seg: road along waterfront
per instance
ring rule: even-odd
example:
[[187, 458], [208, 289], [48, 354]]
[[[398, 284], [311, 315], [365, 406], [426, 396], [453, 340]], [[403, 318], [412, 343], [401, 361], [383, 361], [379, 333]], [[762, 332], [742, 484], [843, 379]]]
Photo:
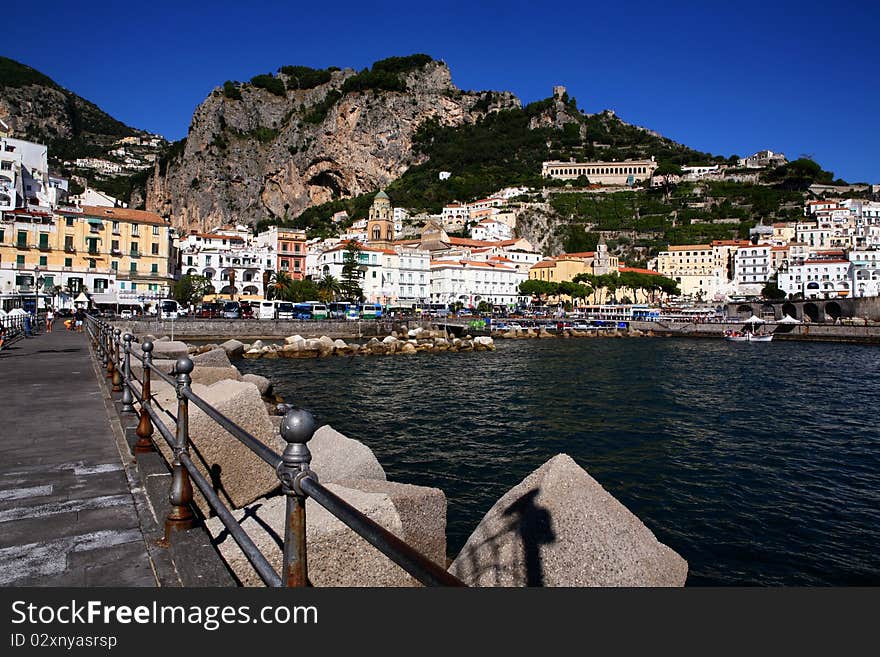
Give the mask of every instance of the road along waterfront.
[[871, 418], [880, 379], [880, 352], [869, 346], [794, 342], [742, 345], [716, 340], [559, 340], [498, 341], [495, 352], [356, 358], [240, 361], [240, 370], [269, 376], [284, 399], [309, 409], [343, 433], [369, 444], [393, 480], [442, 488], [447, 495], [449, 552], [453, 557], [483, 515], [501, 495], [553, 455], [566, 452], [639, 517], [664, 542], [690, 561], [689, 585], [880, 585], [880, 431]]

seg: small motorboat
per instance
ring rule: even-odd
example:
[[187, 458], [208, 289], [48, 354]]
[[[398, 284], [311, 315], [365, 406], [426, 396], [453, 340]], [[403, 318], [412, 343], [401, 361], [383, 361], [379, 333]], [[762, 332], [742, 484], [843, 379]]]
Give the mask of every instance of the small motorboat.
[[750, 331], [740, 332], [727, 330], [724, 335], [725, 340], [733, 342], [772, 342], [773, 334], [755, 334]]

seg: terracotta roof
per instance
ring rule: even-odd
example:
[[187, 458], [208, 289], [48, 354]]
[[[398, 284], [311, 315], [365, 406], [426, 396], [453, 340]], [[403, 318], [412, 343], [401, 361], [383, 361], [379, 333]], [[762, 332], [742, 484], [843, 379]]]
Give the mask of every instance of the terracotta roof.
[[578, 252], [574, 253], [563, 253], [556, 257], [559, 259], [567, 257], [578, 258], [591, 258], [595, 257], [595, 252]]
[[844, 259], [805, 259], [803, 264], [822, 264], [841, 263], [845, 263], [849, 264], [851, 261]]
[[127, 208], [113, 207], [89, 206], [82, 206], [83, 215], [85, 216], [118, 221], [166, 226], [171, 224], [155, 213]]
[[556, 266], [556, 262], [553, 260], [543, 260], [533, 265], [530, 269], [545, 268], [550, 268]]
[[678, 245], [674, 246], [670, 245], [668, 248], [669, 251], [702, 250], [711, 250], [712, 246], [711, 244], [699, 244], [695, 245]]
[[653, 275], [662, 275], [661, 273], [654, 270], [647, 269], [641, 268], [623, 267], [619, 267], [619, 272], [628, 272], [644, 274]]

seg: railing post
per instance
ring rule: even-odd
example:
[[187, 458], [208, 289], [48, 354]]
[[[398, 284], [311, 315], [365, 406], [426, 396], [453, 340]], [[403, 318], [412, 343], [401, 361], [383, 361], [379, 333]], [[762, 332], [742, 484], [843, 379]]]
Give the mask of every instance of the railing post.
[[169, 498], [171, 506], [165, 522], [165, 540], [170, 541], [170, 533], [191, 528], [193, 523], [193, 515], [190, 507], [193, 497], [193, 490], [188, 473], [180, 460], [180, 455], [188, 452], [189, 435], [188, 430], [188, 399], [184, 394], [184, 390], [189, 390], [191, 383], [190, 374], [195, 366], [189, 357], [183, 356], [177, 360], [174, 372], [176, 374], [178, 406], [176, 425], [176, 438], [173, 450], [174, 454], [171, 487]]
[[106, 377], [112, 380], [114, 368], [113, 358], [112, 333], [112, 328], [108, 326], [105, 329], [105, 340], [107, 357], [107, 361], [106, 365], [107, 371]]
[[121, 330], [117, 328], [113, 330], [112, 339], [113, 357], [114, 367], [112, 377], [112, 392], [122, 392], [122, 375], [120, 371], [120, 341]]
[[98, 334], [100, 343], [101, 361], [103, 369], [108, 372], [108, 355], [106, 335], [106, 329], [102, 324], [98, 324]]
[[142, 344], [143, 358], [143, 375], [142, 400], [140, 412], [140, 419], [135, 432], [139, 439], [134, 448], [135, 453], [145, 453], [152, 452], [154, 449], [151, 438], [154, 430], [150, 416], [147, 408], [151, 401], [151, 374], [153, 345], [152, 341], [146, 341]]
[[280, 431], [282, 438], [288, 443], [276, 470], [282, 485], [282, 490], [287, 497], [286, 504], [286, 516], [281, 577], [283, 584], [288, 587], [303, 587], [308, 585], [308, 576], [306, 542], [306, 517], [305, 504], [307, 496], [300, 486], [300, 482], [306, 477], [318, 478], [309, 468], [311, 456], [307, 443], [312, 437], [317, 426], [313, 415], [304, 409], [294, 408], [287, 412], [282, 421]]
[[133, 405], [134, 398], [130, 388], [131, 384], [131, 366], [130, 362], [131, 354], [131, 344], [134, 336], [127, 332], [122, 336], [123, 340], [124, 355], [123, 366], [123, 392], [121, 400], [122, 402], [122, 412], [134, 413], [135, 409]]

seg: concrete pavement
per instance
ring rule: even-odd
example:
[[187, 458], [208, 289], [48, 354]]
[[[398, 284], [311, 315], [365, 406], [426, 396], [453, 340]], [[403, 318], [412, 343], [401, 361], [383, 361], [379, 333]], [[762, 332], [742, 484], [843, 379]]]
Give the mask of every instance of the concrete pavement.
[[95, 366], [89, 354], [86, 333], [68, 332], [59, 321], [54, 332], [19, 341], [0, 352], [0, 586], [157, 586], [157, 578], [126, 473], [126, 459], [131, 459], [112, 430], [105, 389], [98, 381]]

